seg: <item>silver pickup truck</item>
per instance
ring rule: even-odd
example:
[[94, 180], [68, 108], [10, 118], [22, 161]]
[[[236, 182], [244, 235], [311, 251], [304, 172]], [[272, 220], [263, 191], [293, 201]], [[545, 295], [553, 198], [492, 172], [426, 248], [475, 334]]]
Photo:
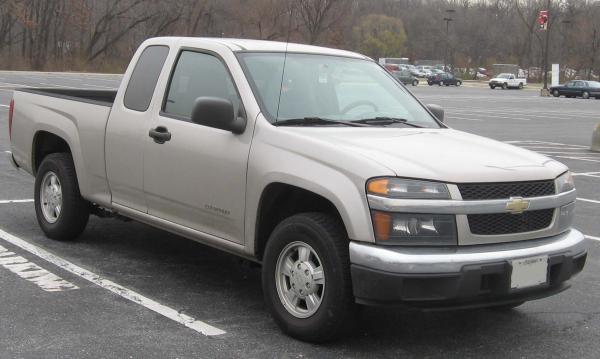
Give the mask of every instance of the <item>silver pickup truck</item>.
[[422, 104], [388, 72], [366, 56], [345, 51], [295, 44], [246, 40], [189, 38], [156, 38], [145, 41], [134, 56], [118, 91], [46, 89], [16, 89], [10, 108], [9, 124], [14, 165], [35, 176], [35, 208], [39, 225], [49, 239], [73, 240], [83, 232], [90, 215], [128, 217], [261, 263], [265, 302], [283, 331], [302, 340], [318, 342], [334, 339], [352, 325], [358, 305], [401, 305], [428, 309], [482, 307], [510, 308], [530, 300], [555, 294], [568, 288], [567, 280], [583, 269], [587, 255], [582, 234], [571, 227], [576, 197], [572, 177], [564, 165], [541, 155], [500, 142], [451, 129], [443, 123], [443, 111], [439, 106]]

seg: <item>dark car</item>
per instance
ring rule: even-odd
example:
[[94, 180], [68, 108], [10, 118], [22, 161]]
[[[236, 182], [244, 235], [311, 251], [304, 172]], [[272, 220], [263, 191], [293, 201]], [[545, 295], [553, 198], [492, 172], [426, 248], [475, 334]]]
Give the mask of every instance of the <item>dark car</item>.
[[397, 71], [393, 72], [394, 77], [395, 77], [404, 84], [406, 85], [410, 84], [414, 86], [416, 86], [419, 84], [419, 80], [412, 74], [410, 70], [400, 70], [402, 71]]
[[459, 86], [462, 84], [462, 79], [455, 77], [453, 74], [449, 73], [440, 73], [442, 74], [437, 73], [439, 74], [434, 74], [428, 77], [427, 82], [430, 86], [437, 84], [441, 86], [444, 85], [448, 86], [452, 85]]
[[600, 99], [600, 82], [595, 81], [573, 80], [565, 83], [564, 85], [560, 86], [551, 87], [550, 90], [551, 94], [556, 97], [564, 96], [569, 98], [576, 97], [581, 97], [587, 99], [591, 97], [595, 97], [596, 99]]

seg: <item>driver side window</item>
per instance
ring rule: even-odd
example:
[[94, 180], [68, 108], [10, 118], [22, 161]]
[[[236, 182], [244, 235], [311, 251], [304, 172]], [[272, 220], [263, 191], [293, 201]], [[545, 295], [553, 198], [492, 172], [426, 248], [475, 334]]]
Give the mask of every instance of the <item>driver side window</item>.
[[164, 113], [173, 115], [179, 119], [186, 120], [190, 120], [195, 101], [199, 97], [214, 97], [223, 98], [231, 101], [234, 107], [234, 114], [238, 112], [241, 100], [234, 85], [233, 81], [223, 62], [215, 56], [204, 53], [189, 51], [182, 51], [180, 55], [170, 81], [166, 99], [162, 109]]

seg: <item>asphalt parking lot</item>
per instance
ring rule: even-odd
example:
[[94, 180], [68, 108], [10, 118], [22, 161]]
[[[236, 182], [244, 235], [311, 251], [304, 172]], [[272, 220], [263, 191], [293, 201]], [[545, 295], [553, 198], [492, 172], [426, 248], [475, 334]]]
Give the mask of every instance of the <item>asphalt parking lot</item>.
[[[423, 86], [409, 88], [425, 103], [437, 103], [445, 108], [447, 122], [451, 127], [504, 141], [545, 154], [569, 166], [575, 174], [578, 197], [575, 227], [588, 236], [589, 253], [587, 267], [572, 282], [573, 288], [556, 296], [528, 303], [512, 311], [477, 310], [423, 313], [386, 308], [365, 308], [361, 310], [359, 327], [354, 334], [339, 342], [318, 346], [297, 341], [282, 334], [264, 308], [260, 286], [260, 269], [230, 255], [139, 223], [92, 217], [80, 241], [73, 243], [54, 242], [46, 239], [37, 225], [33, 205], [33, 178], [9, 165], [7, 121], [8, 105], [13, 87], [40, 87], [109, 89], [118, 86], [121, 77], [114, 75], [22, 73], [0, 73], [0, 358], [238, 358], [338, 358], [342, 357], [471, 358], [487, 357], [510, 358], [564, 357], [597, 358], [600, 351], [600, 203], [600, 154], [589, 151], [592, 129], [600, 120], [600, 100], [542, 98], [533, 90], [491, 90], [487, 88]], [[33, 280], [18, 269], [24, 266], [43, 274], [46, 280]]]

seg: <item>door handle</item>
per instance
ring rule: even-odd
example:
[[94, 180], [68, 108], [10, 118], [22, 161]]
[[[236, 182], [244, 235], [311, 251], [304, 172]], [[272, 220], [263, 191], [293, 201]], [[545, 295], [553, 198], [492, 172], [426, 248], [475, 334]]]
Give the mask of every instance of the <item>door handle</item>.
[[166, 127], [162, 126], [159, 126], [154, 129], [150, 129], [149, 132], [149, 137], [153, 138], [155, 143], [159, 144], [163, 144], [171, 139], [171, 134]]

